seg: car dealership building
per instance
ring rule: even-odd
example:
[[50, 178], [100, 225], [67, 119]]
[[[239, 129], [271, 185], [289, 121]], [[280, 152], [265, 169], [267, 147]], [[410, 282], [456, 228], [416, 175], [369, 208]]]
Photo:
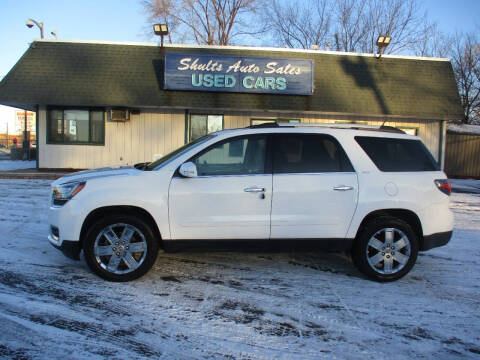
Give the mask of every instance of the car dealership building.
[[166, 45], [162, 48], [156, 44], [45, 40], [36, 40], [0, 83], [0, 104], [37, 111], [37, 168], [70, 168], [81, 169], [149, 161], [167, 153], [209, 132], [270, 122], [361, 124], [395, 126], [421, 138], [436, 160], [443, 165], [445, 148], [446, 121], [462, 119], [463, 113], [450, 61], [446, 59], [383, 55], [379, 60], [372, 54], [363, 54], [297, 49], [220, 46]]

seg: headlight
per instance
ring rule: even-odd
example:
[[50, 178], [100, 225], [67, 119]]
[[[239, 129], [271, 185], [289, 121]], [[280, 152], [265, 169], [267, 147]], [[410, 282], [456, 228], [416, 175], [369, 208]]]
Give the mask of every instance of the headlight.
[[53, 188], [52, 199], [53, 205], [57, 206], [61, 206], [65, 204], [65, 203], [72, 198], [85, 187], [86, 183], [85, 181], [81, 182], [72, 182], [58, 185]]

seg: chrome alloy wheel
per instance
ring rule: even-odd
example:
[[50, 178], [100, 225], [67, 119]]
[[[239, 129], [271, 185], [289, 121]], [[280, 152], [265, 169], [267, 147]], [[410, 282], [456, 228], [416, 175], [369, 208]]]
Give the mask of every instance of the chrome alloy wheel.
[[367, 244], [366, 253], [367, 259], [370, 266], [375, 272], [382, 274], [393, 274], [403, 269], [408, 262], [411, 254], [411, 246], [408, 238], [401, 230], [394, 228], [385, 228], [376, 232], [369, 240]]
[[111, 273], [116, 274], [124, 274], [132, 272], [138, 268], [145, 260], [147, 253], [147, 242], [143, 233], [137, 228], [131, 225], [123, 223], [117, 223], [108, 226], [101, 230], [96, 238], [93, 249], [95, 258], [99, 266]]

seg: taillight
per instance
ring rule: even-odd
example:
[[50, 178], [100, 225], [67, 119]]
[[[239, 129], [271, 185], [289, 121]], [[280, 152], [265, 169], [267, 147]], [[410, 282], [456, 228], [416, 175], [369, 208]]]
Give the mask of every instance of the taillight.
[[448, 180], [446, 179], [438, 179], [434, 181], [438, 189], [447, 195], [450, 195], [451, 193], [451, 186]]

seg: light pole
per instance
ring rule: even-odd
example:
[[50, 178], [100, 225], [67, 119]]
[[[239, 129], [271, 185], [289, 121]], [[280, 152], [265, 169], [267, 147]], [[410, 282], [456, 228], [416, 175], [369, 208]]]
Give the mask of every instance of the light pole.
[[40, 30], [41, 39], [44, 39], [44, 27], [43, 22], [40, 22], [40, 23], [30, 18], [26, 21], [26, 25], [28, 28], [32, 28], [35, 24]]

